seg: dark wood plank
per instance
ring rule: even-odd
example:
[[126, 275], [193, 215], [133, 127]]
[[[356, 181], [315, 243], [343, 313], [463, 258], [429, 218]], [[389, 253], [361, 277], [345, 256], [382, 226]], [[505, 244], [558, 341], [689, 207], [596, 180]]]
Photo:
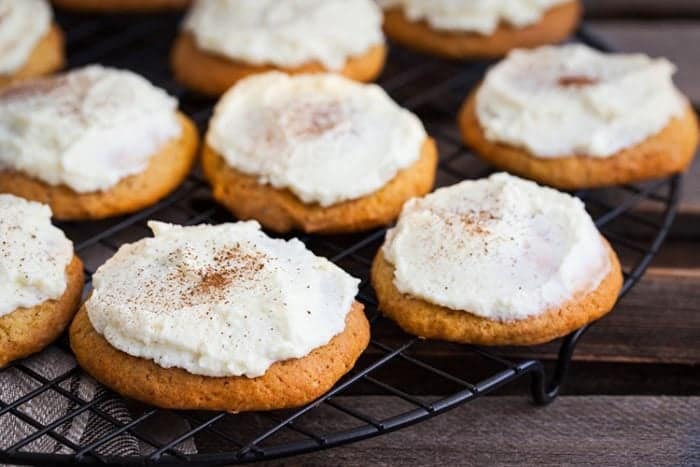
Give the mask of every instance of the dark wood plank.
[[[267, 467], [292, 465], [317, 466], [340, 465], [346, 466], [443, 465], [529, 465], [545, 466], [572, 465], [619, 466], [624, 465], [691, 466], [700, 464], [700, 439], [698, 428], [700, 413], [700, 397], [600, 397], [561, 397], [548, 407], [533, 407], [522, 397], [489, 397], [472, 402], [427, 422], [390, 434], [351, 445], [308, 455], [260, 464]], [[393, 413], [397, 408], [393, 401], [380, 397], [343, 398], [343, 403], [355, 406], [378, 417]], [[300, 425], [312, 431], [319, 431], [337, 424], [341, 415], [330, 411], [322, 417]]]
[[584, 0], [585, 11], [588, 18], [605, 18], [616, 17], [629, 18], [637, 16], [656, 19], [670, 17], [681, 18], [696, 17], [700, 16], [700, 3], [695, 0], [666, 0], [662, 1], [654, 0]]

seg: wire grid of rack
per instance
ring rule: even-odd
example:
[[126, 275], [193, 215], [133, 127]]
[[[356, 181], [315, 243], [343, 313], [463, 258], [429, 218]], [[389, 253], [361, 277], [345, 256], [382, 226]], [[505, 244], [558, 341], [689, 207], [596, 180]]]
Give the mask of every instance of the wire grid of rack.
[[[384, 228], [363, 234], [339, 236], [300, 236], [313, 252], [329, 257], [347, 271], [362, 280], [359, 298], [364, 304], [374, 332], [370, 348], [352, 372], [320, 399], [300, 409], [266, 413], [244, 414], [168, 411], [141, 406], [130, 421], [119, 421], [100, 408], [103, 403], [120, 397], [108, 391], [87, 401], [69, 392], [63, 383], [81, 371], [77, 367], [55, 378], [48, 379], [19, 361], [0, 371], [15, 370], [36, 381], [39, 387], [11, 402], [0, 402], [0, 424], [4, 417], [17, 417], [33, 429], [29, 435], [0, 452], [0, 461], [33, 464], [57, 463], [174, 464], [231, 464], [297, 454], [340, 445], [389, 432], [427, 419], [529, 375], [533, 400], [541, 405], [555, 398], [564, 379], [577, 341], [587, 328], [582, 328], [561, 340], [559, 356], [552, 375], [547, 379], [542, 361], [504, 358], [494, 351], [472, 346], [461, 346], [461, 351], [473, 353], [489, 370], [476, 378], [468, 368], [463, 372], [441, 369], [420, 358], [418, 350], [435, 344], [402, 333], [377, 313], [376, 301], [368, 280], [371, 259], [384, 238]], [[441, 157], [437, 184], [441, 186], [490, 173], [461, 143], [454, 120], [462, 99], [481, 78], [489, 63], [460, 63], [444, 61], [393, 47], [380, 84], [403, 106], [417, 113], [438, 143]], [[177, 32], [178, 14], [146, 16], [93, 16], [59, 15], [59, 21], [66, 31], [70, 67], [96, 62], [134, 70], [179, 98], [183, 109], [204, 131], [214, 101], [188, 92], [172, 80], [167, 61], [169, 47]], [[674, 218], [682, 179], [678, 176], [645, 184], [576, 193], [585, 201], [598, 226], [625, 260], [624, 295], [634, 285], [660, 247]], [[156, 219], [184, 224], [216, 223], [234, 220], [213, 202], [200, 175], [196, 170], [178, 190], [161, 202], [134, 215], [106, 221], [61, 224], [86, 264], [88, 290], [91, 273], [121, 245], [149, 235], [145, 220]], [[62, 436], [62, 427], [83, 412], [91, 412], [112, 427], [98, 439], [84, 446]], [[381, 379], [385, 368], [399, 364], [414, 376], [452, 388], [439, 397], [425, 397], [399, 384]], [[23, 404], [45, 394], [68, 399], [73, 407], [67, 414], [47, 424], [38, 421], [22, 410]], [[395, 413], [369, 414], [340, 396], [356, 391], [360, 385], [369, 392], [387, 395], [401, 402], [402, 409]], [[189, 428], [163, 441], [140, 427], [164, 412], [185, 422]], [[117, 457], [109, 449], [109, 442], [128, 432], [147, 447], [141, 456]], [[31, 451], [32, 442], [47, 435], [71, 453], [67, 454], [44, 454]], [[575, 39], [600, 48], [606, 47], [582, 29]], [[198, 453], [186, 452], [180, 447], [193, 438], [200, 444]], [[655, 214], [642, 214], [634, 208], [642, 204], [656, 204]], [[332, 426], [322, 426], [328, 412], [334, 412]], [[381, 339], [391, 327], [393, 339]], [[68, 349], [65, 337], [55, 345]], [[642, 237], [631, 236], [629, 232], [646, 232]]]

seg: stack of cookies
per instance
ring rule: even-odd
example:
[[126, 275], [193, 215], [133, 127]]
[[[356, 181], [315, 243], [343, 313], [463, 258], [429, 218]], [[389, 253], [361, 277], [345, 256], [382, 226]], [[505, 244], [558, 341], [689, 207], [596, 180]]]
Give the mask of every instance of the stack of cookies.
[[[290, 233], [344, 234], [391, 226], [372, 264], [371, 279], [382, 312], [407, 332], [425, 338], [484, 345], [531, 345], [557, 339], [611, 312], [623, 283], [619, 260], [578, 199], [561, 191], [630, 183], [682, 172], [690, 164], [699, 139], [695, 112], [672, 82], [673, 64], [641, 55], [604, 54], [579, 44], [551, 45], [567, 38], [579, 21], [581, 10], [578, 0], [462, 2], [451, 0], [153, 0], [147, 1], [53, 0], [57, 7], [93, 12], [156, 11], [190, 6], [170, 55], [174, 77], [194, 92], [220, 97], [201, 144], [195, 124], [178, 109], [178, 101], [137, 74], [96, 64], [51, 75], [64, 64], [62, 35], [45, 0], [0, 0], [0, 63], [0, 275], [1, 365], [42, 350], [70, 324], [71, 347], [83, 368], [103, 384], [128, 397], [166, 408], [239, 411], [280, 409], [309, 403], [329, 390], [352, 367], [369, 343], [370, 327], [357, 296], [359, 280], [308, 250], [301, 241], [270, 236]], [[465, 143], [487, 162], [505, 172], [433, 191], [439, 150], [417, 115], [398, 105], [381, 87], [370, 83], [381, 74], [388, 48], [384, 33], [397, 44], [454, 60], [501, 57], [466, 99], [457, 119]], [[216, 225], [182, 226], [150, 221], [153, 236], [124, 245], [94, 273], [91, 290], [82, 304], [83, 270], [70, 241], [49, 220], [88, 221], [130, 214], [152, 206], [177, 188], [195, 166], [198, 156], [213, 197], [233, 215], [231, 222]]]

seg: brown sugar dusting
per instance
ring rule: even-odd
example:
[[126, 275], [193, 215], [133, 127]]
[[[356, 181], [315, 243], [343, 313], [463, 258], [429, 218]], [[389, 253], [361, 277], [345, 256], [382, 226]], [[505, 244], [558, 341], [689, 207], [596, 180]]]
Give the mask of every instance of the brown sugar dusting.
[[597, 84], [598, 80], [597, 79], [581, 75], [573, 75], [569, 76], [564, 76], [559, 78], [558, 84], [563, 87], [583, 87]]

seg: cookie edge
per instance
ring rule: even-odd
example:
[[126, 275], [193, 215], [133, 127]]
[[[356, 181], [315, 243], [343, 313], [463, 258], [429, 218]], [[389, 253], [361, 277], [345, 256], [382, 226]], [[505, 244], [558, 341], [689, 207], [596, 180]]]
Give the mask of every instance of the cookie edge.
[[469, 94], [458, 114], [458, 125], [462, 138], [466, 145], [472, 148], [478, 156], [493, 166], [556, 188], [567, 190], [602, 187], [656, 179], [685, 171], [691, 164], [698, 146], [698, 121], [694, 109], [688, 103], [682, 118], [672, 118], [660, 132], [635, 145], [621, 150], [609, 157], [603, 158], [584, 156], [566, 156], [554, 158], [541, 158], [530, 154], [527, 150], [503, 143], [492, 142], [487, 139], [476, 114], [476, 98], [479, 86]]
[[129, 355], [113, 347], [92, 326], [84, 306], [80, 309], [70, 329], [70, 339], [72, 350], [83, 369], [103, 384], [123, 395], [162, 408], [196, 410], [221, 410], [236, 412], [283, 409], [301, 406], [314, 400], [331, 389], [340, 378], [352, 369], [369, 343], [370, 327], [364, 313], [364, 306], [358, 302], [354, 302], [346, 318], [346, 326], [344, 331], [332, 338], [328, 344], [315, 349], [305, 357], [278, 362], [269, 367], [264, 375], [256, 378], [238, 377], [210, 377], [193, 374], [178, 368], [164, 368], [149, 360]]
[[[289, 74], [321, 73], [330, 72], [323, 65], [317, 62], [312, 62], [296, 67], [284, 67], [273, 65], [255, 65], [231, 59], [219, 54], [202, 50], [197, 45], [192, 32], [182, 31], [177, 37], [171, 51], [170, 62], [176, 80], [188, 88], [208, 96], [219, 96], [243, 78], [256, 74], [272, 71], [280, 71]], [[386, 44], [377, 44], [369, 48], [365, 53], [348, 58], [342, 70], [337, 73], [355, 81], [364, 82], [374, 81], [381, 73], [384, 67], [388, 50]]]
[[389, 224], [397, 218], [405, 202], [410, 198], [427, 194], [434, 186], [439, 156], [434, 140], [428, 137], [422, 144], [419, 158], [410, 166], [400, 171], [380, 189], [366, 196], [325, 207], [305, 203], [290, 191], [258, 183], [256, 176], [246, 174], [229, 166], [221, 155], [207, 144], [203, 147], [202, 161], [205, 177], [211, 185], [214, 198], [240, 219], [255, 219], [267, 228], [281, 234], [298, 229], [308, 233], [346, 233], [363, 231]]
[[377, 253], [372, 264], [371, 281], [377, 295], [380, 311], [395, 322], [406, 332], [420, 337], [469, 344], [489, 346], [499, 346], [508, 345], [523, 346], [545, 343], [566, 335], [581, 327], [601, 318], [612, 310], [618, 298], [623, 282], [621, 267], [616, 254], [605, 238], [601, 236], [609, 255], [611, 270], [595, 290], [573, 298], [560, 307], [526, 319], [509, 322], [503, 322], [487, 319], [462, 310], [453, 310], [401, 292], [394, 286], [394, 267], [385, 259], [381, 248]]
[[[62, 296], [56, 299], [47, 300], [33, 307], [27, 308], [20, 308], [0, 318], [0, 367], [4, 367], [9, 363], [41, 351], [59, 337], [68, 326], [79, 307], [84, 284], [84, 277], [83, 264], [77, 256], [73, 255], [71, 261], [66, 267], [67, 283], [66, 288]], [[23, 328], [31, 324], [31, 332], [18, 334], [21, 322]]]
[[[79, 194], [66, 185], [52, 186], [36, 178], [17, 171], [0, 171], [0, 193], [7, 193], [49, 205], [55, 218], [62, 221], [97, 220], [132, 213], [153, 205], [174, 191], [186, 178], [196, 161], [199, 142], [198, 132], [193, 122], [179, 111], [178, 118], [182, 127], [182, 135], [166, 143], [150, 159], [147, 168], [141, 173], [124, 178], [115, 185], [106, 190]], [[168, 176], [164, 177], [161, 171], [166, 171]]]

